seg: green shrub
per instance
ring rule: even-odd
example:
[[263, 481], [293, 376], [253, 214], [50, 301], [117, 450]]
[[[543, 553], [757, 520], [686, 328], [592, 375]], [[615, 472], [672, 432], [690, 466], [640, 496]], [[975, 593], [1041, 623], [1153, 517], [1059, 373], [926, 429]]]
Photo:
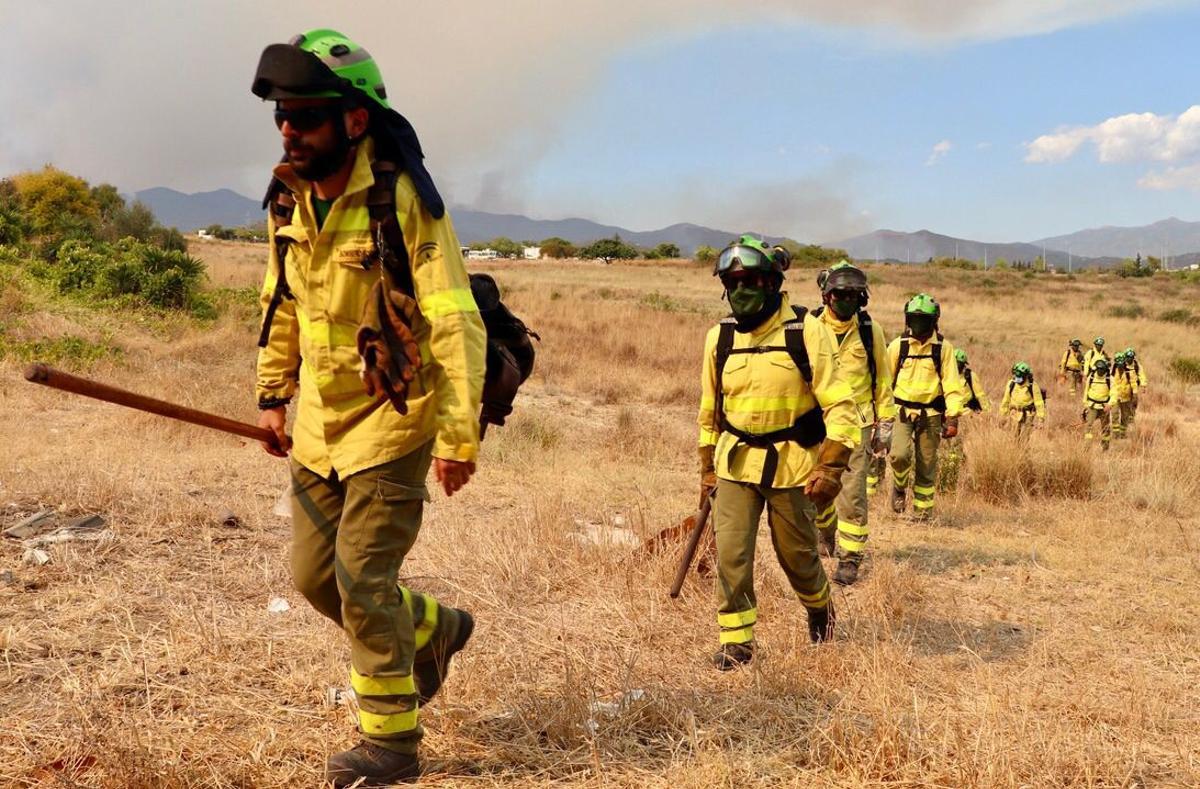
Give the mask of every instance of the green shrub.
[[1159, 315], [1159, 320], [1166, 322], [1183, 324], [1188, 325], [1195, 325], [1200, 324], [1200, 316], [1194, 315], [1188, 309], [1180, 308], [1165, 311]]
[[56, 261], [42, 269], [48, 273], [62, 293], [82, 292], [109, 298], [136, 296], [148, 305], [161, 308], [186, 308], [196, 298], [204, 272], [203, 263], [183, 252], [165, 249], [127, 237], [113, 244], [89, 244], [76, 240], [65, 241], [55, 255]]
[[1180, 380], [1185, 383], [1191, 384], [1200, 383], [1200, 358], [1190, 357], [1177, 357], [1171, 361], [1169, 366], [1172, 373]]
[[1105, 313], [1108, 317], [1134, 319], [1140, 318], [1145, 315], [1145, 310], [1140, 304], [1133, 303], [1124, 305], [1115, 305], [1108, 308]]
[[55, 256], [56, 260], [51, 269], [53, 278], [60, 292], [67, 292], [92, 289], [107, 263], [105, 256], [82, 241], [72, 239], [62, 243]]
[[6, 336], [3, 325], [0, 325], [0, 360], [11, 358], [20, 362], [31, 362], [35, 361], [53, 364], [65, 362], [77, 367], [86, 366], [106, 358], [121, 356], [122, 350], [108, 342], [95, 342], [73, 335], [66, 335], [51, 339], [19, 340]]

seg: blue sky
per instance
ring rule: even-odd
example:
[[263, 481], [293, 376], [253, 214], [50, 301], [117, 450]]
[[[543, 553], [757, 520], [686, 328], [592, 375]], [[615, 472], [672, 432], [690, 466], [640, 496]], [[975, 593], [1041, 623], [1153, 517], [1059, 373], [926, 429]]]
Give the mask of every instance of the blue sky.
[[[1135, 163], [1105, 164], [1086, 151], [1058, 163], [1026, 163], [1024, 144], [1061, 126], [1090, 125], [1131, 111], [1175, 115], [1200, 101], [1200, 10], [1193, 8], [1155, 11], [1047, 34], [987, 42], [913, 48], [892, 46], [875, 35], [779, 25], [719, 31], [697, 38], [645, 44], [616, 56], [593, 93], [571, 110], [559, 139], [529, 177], [528, 204], [567, 207], [642, 229], [682, 220], [717, 223], [727, 209], [717, 197], [725, 185], [736, 203], [750, 182], [793, 181], [840, 194], [845, 216], [824, 219], [836, 237], [843, 222], [908, 230], [923, 229], [988, 240], [1026, 240], [1102, 224], [1141, 224], [1174, 215], [1200, 220], [1193, 190], [1154, 191], [1136, 186], [1145, 167]], [[707, 210], [673, 196], [673, 184], [704, 182]], [[806, 223], [765, 214], [780, 225], [761, 229], [784, 233]], [[949, 139], [950, 150], [929, 164], [934, 145]]]

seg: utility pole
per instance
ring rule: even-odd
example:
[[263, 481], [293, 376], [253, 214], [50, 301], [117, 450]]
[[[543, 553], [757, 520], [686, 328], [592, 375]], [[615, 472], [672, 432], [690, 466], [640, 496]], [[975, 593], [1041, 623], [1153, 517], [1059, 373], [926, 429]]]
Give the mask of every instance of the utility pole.
[[1068, 246], [1068, 272], [1069, 274], [1073, 272], [1073, 262], [1072, 258], [1071, 245], [1069, 241]]

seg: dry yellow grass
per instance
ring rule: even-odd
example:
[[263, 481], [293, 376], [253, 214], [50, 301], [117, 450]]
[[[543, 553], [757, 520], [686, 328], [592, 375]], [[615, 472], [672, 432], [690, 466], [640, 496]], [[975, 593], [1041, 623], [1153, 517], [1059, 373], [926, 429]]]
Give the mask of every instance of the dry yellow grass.
[[[491, 264], [513, 308], [543, 335], [538, 369], [510, 424], [488, 437], [476, 480], [451, 501], [436, 495], [404, 575], [415, 586], [477, 613], [480, 628], [426, 719], [427, 782], [450, 786], [1193, 786], [1200, 783], [1200, 575], [1195, 503], [1200, 497], [1200, 394], [1167, 379], [1168, 359], [1195, 348], [1194, 328], [1102, 316], [1116, 280], [1024, 279], [1018, 276], [880, 267], [871, 311], [893, 333], [904, 295], [927, 288], [945, 304], [945, 333], [968, 350], [995, 400], [1012, 361], [1026, 359], [1047, 384], [1066, 338], [1096, 334], [1138, 347], [1153, 382], [1136, 436], [1102, 455], [1071, 431], [1078, 405], [1052, 385], [1050, 428], [1021, 447], [989, 416], [966, 419], [967, 464], [958, 491], [941, 497], [941, 523], [923, 526], [890, 515], [875, 501], [871, 558], [861, 584], [835, 593], [841, 625], [836, 643], [816, 650], [806, 643], [802, 614], [764, 542], [759, 565], [762, 658], [753, 670], [722, 676], [706, 666], [716, 638], [711, 589], [693, 581], [677, 603], [665, 596], [675, 556], [630, 563], [625, 550], [573, 540], [578, 523], [627, 523], [643, 537], [676, 520], [695, 502], [694, 421], [700, 338], [722, 307], [708, 271], [687, 265]], [[288, 523], [269, 514], [286, 480], [286, 466], [239, 440], [31, 387], [12, 362], [0, 363], [1, 520], [43, 507], [108, 514], [114, 539], [101, 545], [57, 546], [45, 567], [23, 566], [19, 545], [0, 541], [0, 566], [16, 576], [0, 588], [0, 785], [119, 787], [313, 786], [325, 754], [354, 740], [349, 712], [323, 703], [327, 687], [346, 685], [345, 640], [291, 590], [287, 564]], [[251, 420], [255, 318], [229, 315], [210, 327], [145, 326], [129, 318], [56, 313], [28, 324], [46, 333], [111, 331], [125, 356], [89, 370], [97, 378]], [[257, 285], [264, 247], [200, 246], [221, 286]], [[1197, 289], [1122, 280], [1131, 300], [1161, 300], [1167, 291], [1197, 307]], [[789, 275], [797, 300], [813, 304], [812, 271]], [[591, 708], [635, 689], [645, 696], [602, 714]], [[223, 507], [241, 514], [246, 526], [230, 530], [215, 521]], [[266, 611], [276, 595], [293, 604], [283, 615]]]

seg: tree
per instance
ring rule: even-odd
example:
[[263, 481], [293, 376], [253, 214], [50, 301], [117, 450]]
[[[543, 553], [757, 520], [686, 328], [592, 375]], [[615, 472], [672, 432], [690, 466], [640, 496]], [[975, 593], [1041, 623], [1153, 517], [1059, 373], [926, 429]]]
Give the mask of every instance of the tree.
[[23, 211], [33, 233], [39, 235], [78, 235], [93, 232], [100, 217], [100, 212], [86, 181], [48, 165], [41, 170], [26, 172], [15, 175], [11, 179], [20, 197]]
[[12, 244], [19, 243], [25, 236], [27, 232], [26, 222], [21, 208], [19, 195], [14, 184], [8, 179], [0, 180], [0, 244]]
[[520, 258], [523, 254], [523, 246], [519, 243], [507, 237], [498, 237], [489, 242], [489, 246], [497, 252], [500, 256], [508, 258]]
[[580, 252], [581, 257], [589, 259], [601, 259], [607, 264], [616, 259], [635, 259], [638, 255], [638, 251], [620, 238], [619, 234], [615, 234], [611, 239], [600, 239], [584, 247]]
[[145, 204], [137, 200], [127, 209], [124, 205], [113, 213], [109, 224], [116, 239], [131, 237], [141, 241], [147, 241], [152, 239], [158, 225], [153, 213]]
[[681, 257], [681, 253], [680, 248], [675, 243], [664, 242], [659, 244], [647, 252], [646, 257], [649, 259], [673, 259]]
[[791, 267], [796, 268], [821, 269], [830, 267], [842, 260], [849, 260], [850, 256], [845, 250], [834, 248], [826, 248], [820, 245], [812, 244], [803, 245], [791, 239], [784, 239], [778, 244], [788, 251], [791, 257]]
[[706, 264], [711, 264], [716, 260], [718, 252], [715, 248], [707, 245], [701, 245], [696, 248], [693, 257], [697, 263]]
[[578, 254], [578, 248], [569, 241], [560, 237], [551, 237], [540, 241], [540, 246], [543, 256], [554, 259], [575, 258]]

